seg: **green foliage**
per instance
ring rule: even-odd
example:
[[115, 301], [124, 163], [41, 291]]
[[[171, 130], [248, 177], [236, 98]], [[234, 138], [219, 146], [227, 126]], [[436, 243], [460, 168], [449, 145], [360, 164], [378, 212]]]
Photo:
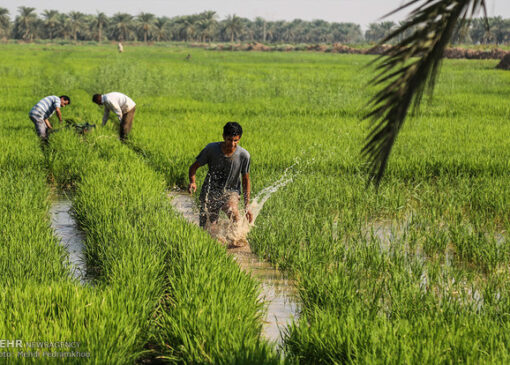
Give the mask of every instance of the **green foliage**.
[[[358, 72], [366, 59], [360, 56], [253, 54], [249, 55], [195, 52], [191, 57], [197, 63], [176, 66], [168, 53], [168, 68], [163, 68], [159, 78], [172, 80], [177, 90], [162, 91], [158, 97], [139, 95], [138, 101], [145, 104], [146, 112], [133, 133], [130, 145], [154, 167], [165, 175], [168, 185], [186, 186], [186, 170], [205, 143], [221, 140], [221, 128], [226, 121], [237, 119], [245, 128], [241, 144], [250, 151], [253, 159], [251, 175], [255, 193], [276, 180], [288, 169], [293, 182], [272, 196], [266, 204], [250, 237], [252, 248], [279, 267], [287, 269], [298, 279], [303, 307], [302, 318], [287, 332], [286, 353], [290, 359], [306, 363], [429, 362], [506, 362], [508, 341], [504, 329], [509, 325], [505, 315], [510, 311], [506, 273], [510, 191], [507, 183], [510, 152], [506, 140], [508, 129], [505, 99], [507, 75], [492, 69], [494, 61], [445, 61], [445, 71], [438, 80], [437, 97], [408, 122], [413, 128], [403, 129], [403, 138], [396, 144], [387, 177], [377, 192], [366, 186], [367, 172], [359, 155], [364, 133], [358, 122], [363, 114], [362, 106], [374, 90], [360, 90], [370, 76]], [[168, 76], [176, 67], [181, 75]]]
[[[88, 359], [72, 358], [74, 362], [131, 363], [138, 359], [161, 356], [173, 362], [252, 363], [278, 363], [279, 359], [272, 346], [260, 338], [262, 306], [258, 298], [258, 285], [239, 268], [220, 246], [202, 231], [187, 224], [173, 212], [165, 192], [165, 181], [131, 150], [117, 139], [116, 132], [107, 127], [83, 136], [53, 120], [56, 131], [50, 138], [50, 146], [41, 149], [38, 139], [20, 101], [35, 102], [25, 88], [19, 88], [12, 99], [5, 123], [1, 126], [5, 153], [0, 158], [3, 203], [0, 207], [0, 226], [2, 230], [2, 258], [0, 262], [4, 290], [0, 299], [0, 308], [8, 314], [0, 329], [1, 338], [51, 342], [76, 340], [81, 343], [79, 350], [89, 354]], [[85, 251], [88, 273], [93, 275], [93, 285], [81, 285], [71, 278], [65, 262], [66, 253], [53, 236], [48, 223], [48, 190], [45, 179], [49, 176], [59, 187], [71, 189], [75, 217], [86, 234]], [[92, 87], [82, 82], [80, 74], [71, 69], [65, 72], [69, 94], [76, 109], [62, 108], [64, 117], [79, 122], [92, 121], [98, 111], [82, 87]], [[6, 90], [17, 83], [17, 74], [27, 73], [14, 56], [6, 67]], [[63, 87], [58, 75], [49, 70], [41, 78], [49, 80], [43, 88]], [[42, 59], [32, 67], [41, 70], [46, 60]], [[73, 55], [67, 51], [61, 62]], [[36, 80], [22, 80], [19, 84], [30, 83]]]
[[[118, 288], [120, 297], [128, 298], [141, 332], [134, 339], [142, 345], [149, 340], [157, 347], [157, 353], [172, 360], [200, 362], [227, 362], [240, 356], [253, 362], [268, 361], [274, 356], [270, 347], [259, 339], [261, 327], [257, 287], [225, 253], [225, 251], [198, 229], [191, 227], [174, 215], [164, 193], [164, 181], [156, 174], [132, 151], [122, 144], [110, 133], [97, 133], [80, 142], [71, 132], [66, 131], [53, 136], [52, 144], [54, 151], [51, 168], [58, 183], [63, 184], [70, 180], [78, 181], [74, 202], [76, 216], [87, 236], [87, 263], [95, 271], [97, 285]], [[152, 327], [150, 337], [145, 337], [148, 324]]]
[[[6, 45], [2, 50], [3, 105], [1, 171], [1, 229], [10, 232], [0, 261], [2, 270], [15, 278], [0, 297], [0, 308], [16, 326], [0, 325], [0, 339], [21, 335], [31, 338], [66, 339], [72, 335], [85, 342], [98, 363], [122, 363], [159, 355], [171, 362], [256, 363], [278, 361], [273, 349], [260, 339], [261, 316], [256, 284], [243, 273], [219, 245], [198, 228], [189, 226], [173, 212], [165, 197], [165, 186], [186, 186], [188, 167], [206, 143], [220, 140], [224, 123], [236, 119], [245, 129], [241, 143], [252, 155], [251, 177], [254, 195], [278, 179], [286, 169], [293, 181], [269, 198], [249, 236], [253, 250], [295, 277], [302, 302], [302, 314], [285, 333], [285, 355], [290, 363], [508, 363], [510, 300], [508, 278], [510, 204], [507, 88], [509, 75], [493, 69], [495, 61], [446, 60], [436, 86], [436, 96], [402, 128], [403, 137], [395, 144], [388, 174], [377, 192], [365, 186], [368, 171], [359, 155], [365, 133], [359, 122], [373, 89], [363, 87], [371, 76], [360, 71], [369, 56], [298, 53], [222, 53], [192, 49], [190, 61], [184, 60], [189, 50], [176, 47], [137, 48], [119, 57], [110, 46], [73, 47], [65, 46]], [[132, 96], [138, 108], [128, 145], [118, 142], [115, 120], [85, 136], [63, 130], [51, 136], [49, 152], [42, 154], [27, 114], [33, 104], [47, 94], [68, 94], [74, 102], [63, 110], [64, 118], [73, 118], [80, 123], [98, 124], [103, 112], [90, 101], [91, 94], [116, 90]], [[87, 234], [87, 264], [97, 275], [94, 287], [80, 286], [68, 277], [60, 259], [63, 255], [47, 225], [48, 190], [44, 182], [49, 170], [59, 185], [72, 187], [77, 220]], [[27, 242], [26, 266], [5, 251], [23, 252], [20, 242]], [[33, 266], [36, 251], [48, 257], [46, 265]], [[38, 327], [30, 325], [36, 316], [52, 319]], [[42, 220], [39, 227], [23, 228], [38, 219]], [[206, 172], [201, 169], [197, 181], [201, 182]]]
[[416, 0], [412, 0], [402, 5], [392, 13], [417, 5], [410, 15], [397, 29], [388, 31], [378, 45], [382, 46], [384, 42], [400, 38], [395, 46], [386, 50], [375, 60], [377, 75], [370, 83], [381, 88], [369, 102], [370, 111], [364, 117], [372, 121], [372, 126], [365, 145], [362, 151], [370, 166], [370, 175], [378, 186], [386, 168], [390, 153], [410, 108], [418, 110], [425, 90], [432, 95], [445, 49], [450, 42], [457, 27], [461, 27], [471, 20], [482, 7], [486, 11], [486, 4], [484, 0], [444, 0], [436, 2], [429, 1], [418, 5]]

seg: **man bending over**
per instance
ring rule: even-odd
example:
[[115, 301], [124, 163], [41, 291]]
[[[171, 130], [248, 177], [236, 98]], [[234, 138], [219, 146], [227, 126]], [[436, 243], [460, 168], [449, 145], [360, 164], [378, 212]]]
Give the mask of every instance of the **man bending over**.
[[102, 123], [103, 127], [107, 123], [110, 111], [113, 111], [117, 116], [120, 123], [119, 128], [119, 137], [123, 142], [126, 138], [131, 130], [136, 109], [136, 105], [134, 101], [126, 95], [118, 92], [112, 92], [104, 95], [98, 94], [93, 94], [92, 101], [98, 105], [104, 105], [104, 113]]
[[29, 113], [29, 117], [34, 124], [36, 132], [43, 142], [47, 142], [48, 138], [48, 130], [54, 129], [48, 119], [56, 112], [60, 123], [62, 120], [62, 115], [60, 109], [70, 104], [70, 98], [65, 95], [58, 97], [54, 95], [52, 96], [48, 96], [42, 99], [35, 105], [33, 107]]

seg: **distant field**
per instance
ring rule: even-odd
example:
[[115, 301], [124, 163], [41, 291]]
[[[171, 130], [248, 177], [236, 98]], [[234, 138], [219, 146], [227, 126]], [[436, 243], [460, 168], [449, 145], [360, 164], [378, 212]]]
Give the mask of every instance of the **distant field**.
[[[130, 362], [162, 355], [170, 362], [271, 363], [282, 361], [272, 345], [259, 340], [261, 321], [257, 284], [237, 267], [220, 246], [203, 232], [176, 217], [165, 198], [165, 189], [186, 184], [188, 167], [206, 143], [221, 140], [221, 127], [228, 121], [238, 121], [245, 131], [240, 144], [252, 154], [251, 177], [254, 196], [285, 173], [293, 181], [270, 197], [248, 238], [255, 252], [292, 275], [298, 284], [304, 312], [285, 336], [285, 359], [298, 363], [506, 363], [510, 361], [510, 241], [510, 73], [493, 69], [498, 61], [445, 60], [433, 99], [423, 103], [420, 113], [408, 119], [397, 141], [379, 192], [366, 185], [368, 171], [360, 155], [368, 123], [360, 122], [373, 90], [366, 85], [374, 73], [364, 67], [372, 56], [300, 52], [285, 53], [223, 52], [167, 47], [129, 47], [120, 55], [114, 46], [0, 45], [1, 104], [0, 139], [4, 153], [0, 154], [0, 265], [1, 279], [0, 310], [8, 316], [0, 325], [0, 339], [31, 341], [81, 341], [81, 350], [100, 363]], [[92, 94], [120, 90], [134, 99], [138, 107], [129, 145], [119, 143], [114, 119], [84, 138], [65, 130], [52, 135], [51, 148], [43, 153], [27, 114], [35, 102], [47, 95], [69, 94], [73, 102], [63, 110], [64, 117], [100, 125], [102, 110], [90, 101]], [[56, 186], [71, 191], [76, 216], [87, 236], [88, 264], [99, 273], [95, 287], [84, 287], [70, 277], [48, 223], [49, 189]], [[206, 173], [201, 168], [197, 181], [201, 182]]]

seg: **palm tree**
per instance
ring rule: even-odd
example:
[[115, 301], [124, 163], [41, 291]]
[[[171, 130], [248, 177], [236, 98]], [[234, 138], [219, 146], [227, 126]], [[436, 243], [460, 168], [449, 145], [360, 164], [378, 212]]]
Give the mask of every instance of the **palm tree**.
[[210, 42], [215, 34], [218, 24], [216, 17], [216, 11], [207, 11], [198, 15], [199, 17], [198, 24], [201, 41], [203, 42], [206, 40]]
[[253, 30], [250, 26], [251, 22], [249, 19], [245, 18], [241, 18], [241, 24], [242, 30], [240, 33], [240, 40], [242, 40], [247, 41], [245, 40], [253, 41], [255, 36], [255, 32]]
[[15, 23], [15, 31], [16, 35], [22, 39], [27, 40], [33, 40], [36, 34], [37, 24], [37, 16], [34, 12], [36, 8], [21, 6], [18, 8], [19, 14], [16, 18]]
[[157, 41], [159, 42], [163, 40], [167, 40], [168, 36], [168, 34], [169, 18], [165, 17], [158, 17], [155, 22], [154, 25], [154, 37], [155, 35]]
[[363, 38], [360, 25], [352, 23], [338, 23], [333, 27], [336, 31], [336, 36], [337, 36], [335, 40], [344, 43], [355, 43], [360, 42]]
[[379, 41], [382, 37], [379, 36], [380, 34], [379, 28], [377, 23], [370, 23], [367, 30], [365, 32], [365, 39], [369, 42]]
[[487, 25], [487, 23], [491, 24], [491, 18], [486, 19], [478, 18], [474, 18], [470, 23], [470, 27], [469, 34], [474, 44], [479, 44], [486, 43], [493, 37], [491, 33], [491, 29]]
[[142, 12], [137, 17], [137, 25], [139, 30], [143, 32], [144, 40], [145, 43], [147, 43], [148, 35], [152, 35], [153, 30], [155, 29], [154, 25], [155, 21], [155, 17], [154, 15], [150, 13], [146, 13]]
[[45, 10], [43, 13], [44, 21], [44, 25], [48, 33], [50, 41], [51, 40], [52, 40], [56, 33], [59, 23], [59, 12], [55, 10]]
[[74, 42], [76, 42], [78, 33], [82, 32], [84, 27], [85, 20], [85, 16], [84, 14], [80, 12], [73, 11], [69, 13], [69, 20], [71, 28], [71, 31], [73, 35]]
[[509, 27], [509, 23], [507, 19], [503, 19], [500, 15], [496, 17], [488, 18], [490, 28], [493, 34], [493, 37], [496, 44], [501, 44], [507, 41], [508, 39]]
[[293, 42], [295, 37], [295, 29], [292, 24], [292, 23], [285, 22], [282, 28], [282, 32], [280, 36], [282, 40], [283, 41], [289, 43]]
[[311, 32], [311, 36], [314, 42], [327, 42], [329, 41], [328, 36], [330, 32], [330, 28], [328, 23], [326, 21], [322, 20], [315, 20], [311, 22], [312, 28]]
[[108, 18], [103, 12], [98, 12], [96, 16], [95, 15], [90, 23], [91, 30], [94, 35], [97, 35], [97, 41], [100, 42], [103, 40], [103, 30], [107, 27], [109, 19]]
[[8, 36], [10, 25], [9, 11], [5, 8], [0, 8], [0, 36], [4, 37]]
[[409, 109], [412, 105], [416, 111], [419, 106], [425, 89], [432, 93], [444, 50], [450, 41], [456, 27], [461, 26], [474, 17], [482, 8], [487, 18], [486, 0], [410, 0], [388, 15], [418, 5], [410, 14], [407, 20], [380, 42], [382, 44], [398, 37], [409, 29], [414, 27], [414, 31], [374, 61], [378, 75], [372, 80], [372, 84], [383, 87], [370, 101], [371, 109], [365, 118], [371, 120], [372, 128], [367, 137], [367, 141], [362, 150], [362, 154], [368, 161], [370, 165], [370, 173], [377, 186], [384, 173], [391, 150], [398, 134], [403, 125]]
[[[451, 41], [452, 44], [467, 43], [472, 43], [472, 39], [470, 37], [470, 25], [471, 24], [467, 23], [462, 26], [461, 27], [457, 26], [452, 36]], [[398, 41], [401, 41], [403, 37], [399, 37]]]
[[369, 29], [366, 31], [365, 36], [366, 40], [370, 42], [378, 42], [382, 40], [380, 39], [384, 39], [390, 34], [391, 34], [396, 24], [391, 21], [384, 21], [386, 22], [374, 23], [369, 24]]
[[226, 20], [225, 21], [224, 30], [229, 36], [230, 34], [230, 42], [232, 43], [234, 42], [234, 38], [239, 36], [242, 32], [244, 28], [243, 24], [240, 17], [239, 17], [234, 14], [235, 15], [228, 16]]
[[270, 41], [270, 42], [274, 41], [274, 38], [277, 33], [276, 24], [275, 22], [266, 22], [268, 23], [264, 23], [264, 33], [263, 42]]
[[379, 24], [380, 29], [382, 33], [383, 38], [385, 38], [395, 29], [396, 25], [396, 23], [392, 21], [384, 21]]
[[192, 16], [183, 16], [176, 20], [177, 29], [178, 29], [179, 36], [187, 42], [193, 39], [196, 34], [197, 30], [197, 21], [196, 17]]
[[64, 40], [68, 40], [70, 35], [72, 32], [71, 22], [69, 17], [67, 14], [63, 13], [59, 13], [58, 16], [58, 30], [59, 36], [61, 36]]
[[261, 17], [257, 17], [253, 23], [252, 21], [252, 27], [254, 31], [255, 37], [259, 42], [261, 42], [259, 41], [265, 42], [266, 34], [266, 20]]
[[306, 22], [300, 19], [295, 19], [290, 23], [293, 30], [294, 38], [294, 42], [303, 42], [304, 38], [304, 34], [306, 33]]
[[133, 32], [133, 16], [129, 14], [125, 13], [116, 13], [111, 19], [111, 27], [113, 37], [122, 42], [130, 39]]

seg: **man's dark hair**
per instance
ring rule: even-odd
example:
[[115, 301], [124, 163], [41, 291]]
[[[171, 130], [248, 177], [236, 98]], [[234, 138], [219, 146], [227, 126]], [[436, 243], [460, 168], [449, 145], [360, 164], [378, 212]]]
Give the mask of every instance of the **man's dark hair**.
[[237, 136], [241, 137], [243, 132], [241, 125], [236, 122], [230, 122], [226, 123], [223, 129], [223, 135], [226, 136]]
[[62, 95], [62, 96], [59, 97], [62, 98], [66, 101], [67, 101], [70, 106], [71, 102], [70, 98], [66, 95]]
[[100, 94], [94, 94], [92, 98], [92, 101], [95, 103], [100, 103], [101, 101], [102, 95]]

